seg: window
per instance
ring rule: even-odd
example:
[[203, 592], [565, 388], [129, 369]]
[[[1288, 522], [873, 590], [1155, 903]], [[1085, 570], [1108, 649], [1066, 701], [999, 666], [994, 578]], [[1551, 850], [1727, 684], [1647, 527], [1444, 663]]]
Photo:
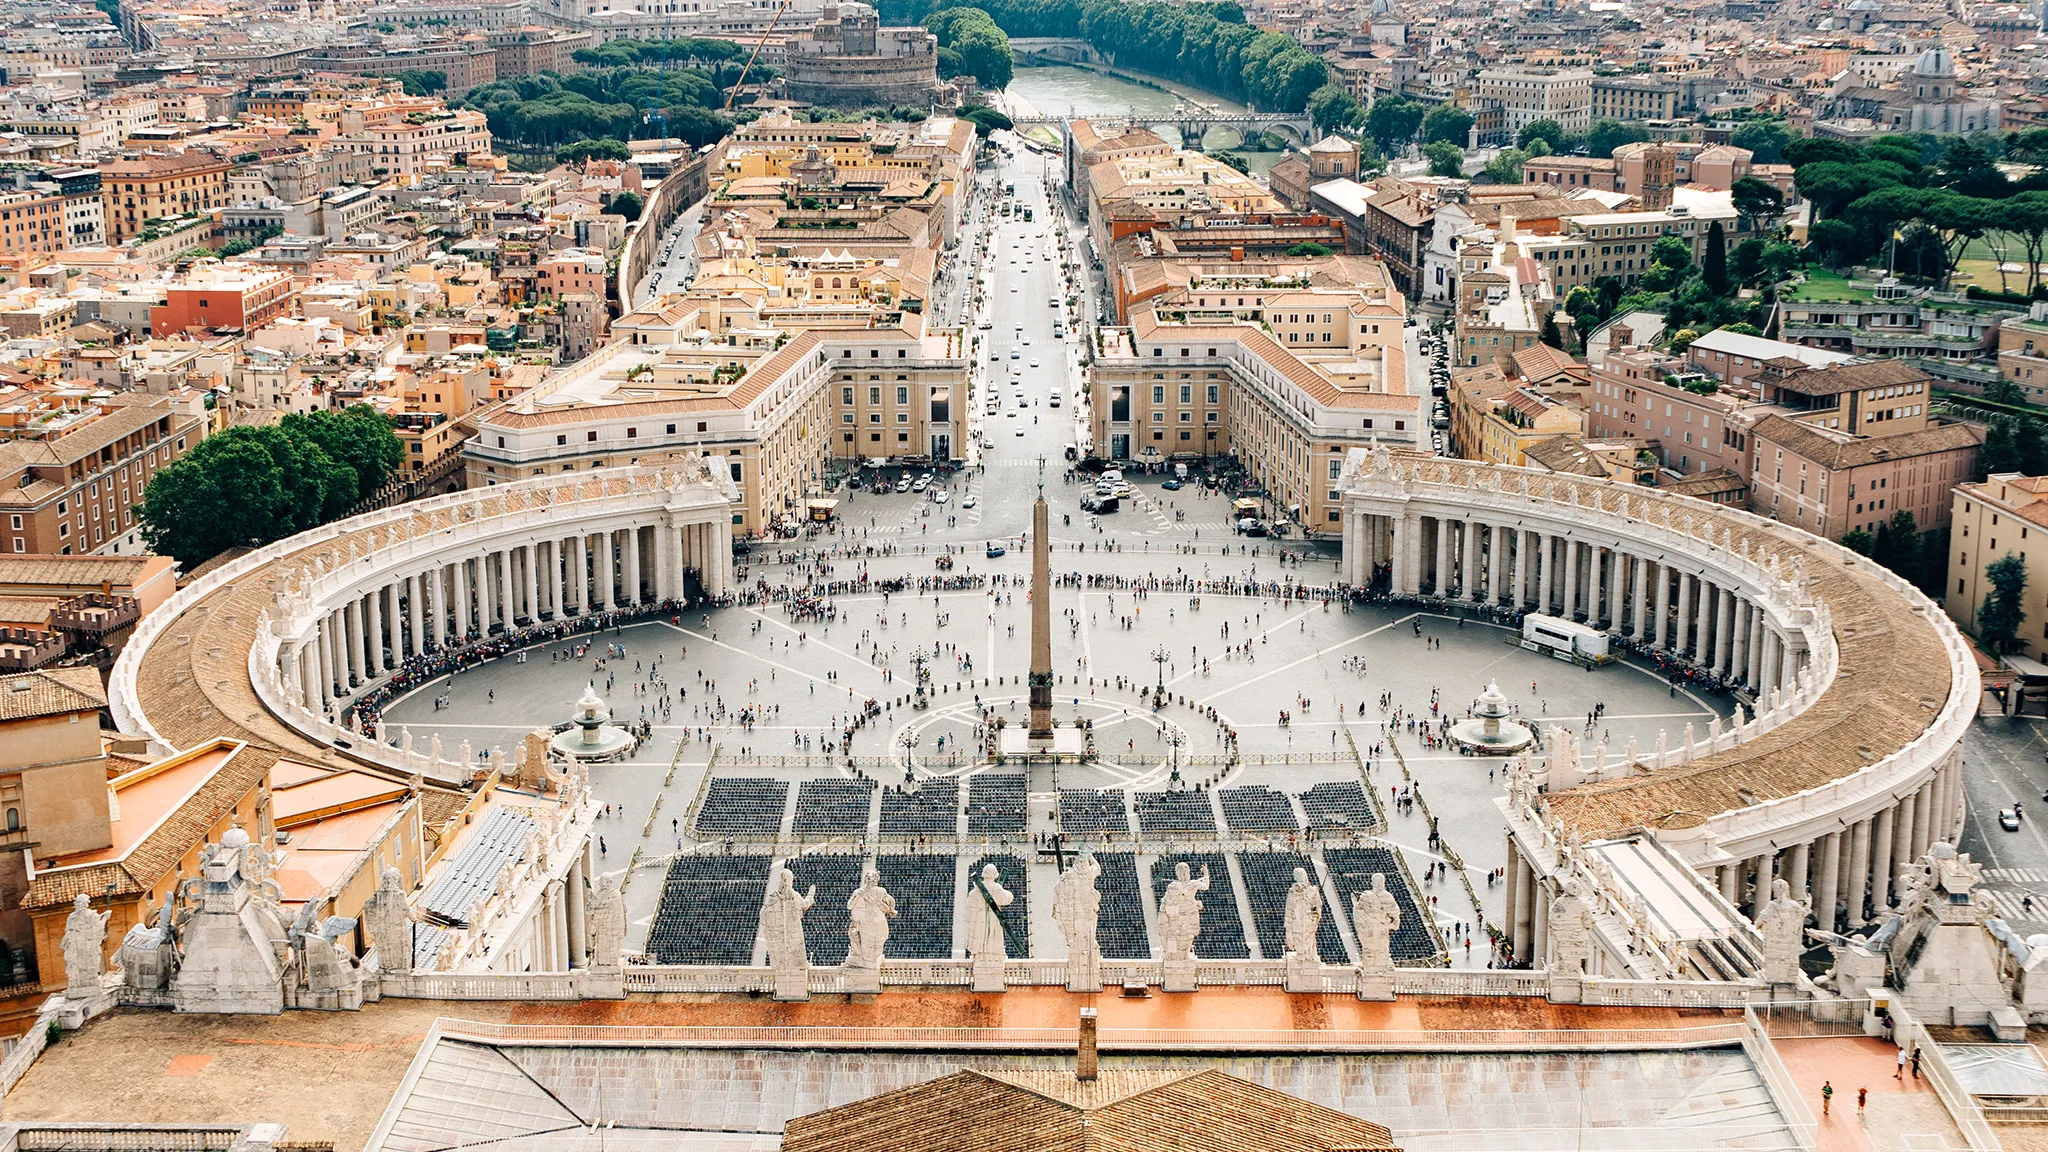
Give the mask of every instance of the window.
[[596, 430], [591, 430], [586, 433], [587, 442], [595, 442], [598, 438], [598, 434]]
[[1163, 385], [1155, 385], [1152, 390], [1152, 402], [1155, 404], [1163, 404], [1165, 390]]
[[896, 390], [896, 403], [900, 405], [907, 404], [909, 399], [907, 386], [898, 386]]

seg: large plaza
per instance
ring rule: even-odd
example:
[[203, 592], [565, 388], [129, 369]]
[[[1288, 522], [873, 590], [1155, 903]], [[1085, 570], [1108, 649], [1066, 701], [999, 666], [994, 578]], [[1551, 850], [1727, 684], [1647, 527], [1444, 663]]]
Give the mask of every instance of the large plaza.
[[[963, 552], [949, 573], [933, 565], [944, 540], [869, 558], [827, 535], [811, 546], [759, 550], [741, 574], [748, 585], [908, 580], [902, 592], [854, 591], [824, 598], [814, 619], [779, 603], [687, 611], [603, 634], [541, 644], [413, 690], [384, 709], [386, 731], [504, 751], [536, 724], [560, 720], [590, 682], [623, 720], [648, 722], [652, 735], [627, 762], [593, 767], [604, 868], [630, 867], [631, 945], [643, 947], [673, 858], [712, 854], [943, 854], [962, 869], [991, 853], [1023, 865], [1033, 955], [1062, 954], [1048, 905], [1058, 866], [1045, 837], [1124, 856], [1140, 871], [1184, 853], [1227, 854], [1241, 921], [1272, 923], [1271, 891], [1247, 892], [1272, 866], [1247, 859], [1261, 853], [1381, 847], [1398, 853], [1455, 965], [1486, 965], [1493, 957], [1469, 896], [1477, 892], [1486, 924], [1502, 917], [1502, 759], [1463, 754], [1417, 731], [1422, 722], [1464, 715], [1488, 682], [1497, 682], [1521, 720], [1615, 745], [1706, 725], [1728, 702], [1682, 688], [1644, 664], [1622, 662], [1591, 670], [1522, 650], [1518, 633], [1471, 615], [1293, 597], [1286, 590], [1325, 587], [1333, 565], [1307, 551], [1213, 545], [1176, 532], [1108, 552], [1054, 531], [1055, 719], [1092, 721], [1096, 760], [1021, 768], [991, 763], [976, 733], [989, 721], [1023, 722], [1029, 627], [1026, 550]], [[773, 782], [773, 820], [739, 836], [691, 817], [719, 780]], [[1346, 785], [1370, 799], [1368, 819], [1318, 821], [1307, 808], [1262, 818], [1231, 810], [1262, 791], [1292, 797]], [[1020, 777], [1029, 807], [1016, 822], [954, 819], [989, 776]], [[1263, 584], [1281, 590], [1269, 595], [1144, 591], [1129, 585], [1186, 578]], [[898, 793], [946, 796], [944, 818], [898, 819]], [[860, 784], [853, 811], [812, 818], [811, 803], [848, 802], [832, 781]], [[1107, 816], [1074, 802], [1061, 812], [1061, 792], [1101, 792], [1115, 810]], [[915, 659], [922, 659], [932, 688], [928, 707], [914, 707]], [[1278, 959], [1275, 945], [1247, 932], [1244, 955]], [[917, 580], [942, 578], [976, 586], [919, 592]], [[879, 518], [910, 498], [870, 497]], [[871, 700], [881, 712], [845, 735]], [[1412, 784], [1422, 803], [1395, 803]], [[822, 897], [813, 917], [833, 918]]]

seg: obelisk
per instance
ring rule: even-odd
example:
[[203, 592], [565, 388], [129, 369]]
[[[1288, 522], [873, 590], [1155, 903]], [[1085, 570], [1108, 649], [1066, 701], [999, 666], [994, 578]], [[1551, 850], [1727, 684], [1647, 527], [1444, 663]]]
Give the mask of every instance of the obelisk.
[[1049, 560], [1049, 510], [1044, 494], [1044, 462], [1040, 460], [1038, 494], [1033, 511], [1033, 552], [1030, 594], [1032, 612], [1031, 633], [1031, 664], [1029, 674], [1029, 717], [1028, 738], [1032, 741], [1052, 741], [1054, 733], [1051, 714], [1053, 682], [1050, 646], [1051, 642]]

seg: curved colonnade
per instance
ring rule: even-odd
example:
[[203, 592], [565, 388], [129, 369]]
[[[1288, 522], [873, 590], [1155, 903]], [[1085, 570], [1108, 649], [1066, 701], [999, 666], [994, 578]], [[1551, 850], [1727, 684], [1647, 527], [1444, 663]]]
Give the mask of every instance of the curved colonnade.
[[676, 601], [721, 597], [731, 585], [731, 484], [695, 456], [674, 465], [538, 478], [401, 505], [341, 521], [250, 552], [193, 582], [141, 623], [110, 676], [109, 696], [116, 723], [167, 751], [226, 735], [303, 756], [331, 759], [336, 750], [358, 762], [447, 782], [465, 781], [473, 766], [452, 750], [394, 747], [357, 735], [342, 724], [353, 702], [414, 657], [446, 652], [529, 628]]
[[1884, 568], [1831, 542], [1755, 515], [1631, 485], [1460, 461], [1399, 459], [1382, 450], [1353, 452], [1343, 477], [1344, 580], [1362, 587], [1378, 579], [1397, 594], [1568, 617], [1727, 683], [1755, 700], [1753, 717], [1660, 739], [1655, 749], [1580, 749], [1569, 735], [1552, 729], [1526, 791], [1503, 802], [1509, 823], [1508, 924], [1518, 957], [1543, 957], [1549, 905], [1572, 867], [1568, 846], [1647, 830], [1705, 876], [1738, 908], [1769, 894], [1774, 878], [1811, 900], [1823, 926], [1859, 925], [1897, 899], [1897, 872], [1933, 843], [1959, 835], [1963, 813], [1962, 742], [1981, 692], [1976, 662], [1963, 636], [1936, 603]]

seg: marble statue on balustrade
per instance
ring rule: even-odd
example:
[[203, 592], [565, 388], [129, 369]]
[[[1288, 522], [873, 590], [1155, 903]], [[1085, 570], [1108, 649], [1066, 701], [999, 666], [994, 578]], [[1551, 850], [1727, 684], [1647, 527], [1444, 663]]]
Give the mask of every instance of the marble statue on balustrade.
[[1580, 879], [1567, 879], [1560, 894], [1551, 902], [1548, 915], [1545, 966], [1548, 977], [1550, 998], [1557, 1002], [1576, 1002], [1580, 999], [1590, 959], [1592, 919]]
[[275, 1014], [283, 1010], [301, 987], [301, 964], [273, 882], [251, 883], [242, 871], [250, 856], [251, 839], [240, 827], [233, 827], [204, 852], [199, 875], [183, 879], [175, 890], [177, 910], [172, 920], [180, 951], [170, 986], [173, 1009], [182, 1012], [250, 1013]]
[[622, 872], [612, 872], [600, 878], [590, 899], [586, 912], [588, 966], [593, 971], [610, 972], [622, 969], [624, 943], [626, 932], [626, 912], [621, 883]]
[[1055, 888], [1053, 908], [1054, 918], [1066, 942], [1069, 991], [1098, 993], [1102, 987], [1100, 972], [1100, 949], [1097, 935], [1101, 898], [1097, 885], [1102, 869], [1091, 851], [1084, 850], [1061, 875]]
[[169, 903], [158, 907], [153, 917], [145, 904], [141, 921], [128, 929], [118, 952], [123, 984], [143, 998], [154, 999], [166, 995], [175, 965], [175, 943], [173, 938]]
[[363, 971], [347, 948], [338, 942], [354, 935], [357, 921], [346, 917], [320, 917], [317, 904], [310, 902], [302, 906], [290, 932], [293, 978], [287, 980], [287, 1002], [289, 1006], [326, 1010], [355, 1010], [363, 1004]]
[[1394, 996], [1394, 962], [1392, 952], [1392, 935], [1401, 925], [1403, 914], [1396, 897], [1386, 888], [1384, 874], [1374, 873], [1370, 888], [1352, 894], [1352, 915], [1359, 948], [1357, 994], [1361, 1000], [1392, 1000]]
[[81, 1000], [97, 995], [101, 989], [106, 929], [111, 913], [92, 910], [89, 896], [82, 893], [75, 896], [73, 910], [67, 918], [62, 942], [68, 997]]
[[1203, 906], [1199, 894], [1209, 890], [1211, 879], [1206, 863], [1199, 878], [1192, 877], [1190, 866], [1184, 861], [1175, 864], [1175, 878], [1169, 882], [1160, 900], [1158, 910], [1159, 931], [1162, 948], [1162, 988], [1167, 991], [1194, 991], [1196, 986], [1196, 960], [1194, 949], [1200, 931]]
[[1320, 886], [1312, 880], [1306, 867], [1295, 867], [1293, 881], [1288, 891], [1284, 910], [1286, 985], [1288, 991], [1308, 992], [1321, 990], [1321, 966], [1318, 937], [1324, 915], [1323, 896]]
[[890, 919], [897, 915], [896, 900], [879, 884], [879, 872], [871, 865], [863, 868], [860, 885], [849, 897], [847, 907], [849, 914], [849, 949], [844, 965], [848, 992], [877, 993], [881, 990], [880, 969], [890, 931]]
[[809, 964], [803, 920], [804, 914], [815, 904], [815, 884], [806, 894], [795, 891], [793, 873], [786, 867], [777, 867], [759, 917], [769, 965], [774, 973], [774, 997], [779, 1000], [806, 1000], [809, 996]]
[[377, 956], [379, 970], [384, 973], [399, 974], [409, 972], [413, 967], [413, 936], [409, 903], [399, 870], [394, 866], [387, 866], [382, 872], [377, 890], [365, 901], [362, 920]]
[[1763, 965], [1764, 979], [1775, 986], [1797, 984], [1800, 973], [1800, 962], [1804, 947], [1805, 924], [1809, 911], [1809, 901], [1791, 898], [1789, 881], [1779, 878], [1772, 881], [1770, 898], [1757, 918], [1757, 926], [1763, 940]]
[[971, 881], [966, 925], [965, 944], [972, 961], [973, 990], [979, 992], [999, 992], [1004, 990], [1004, 966], [1008, 955], [1001, 910], [1014, 903], [1015, 895], [1001, 884], [999, 869], [992, 863], [984, 865], [978, 877]]

